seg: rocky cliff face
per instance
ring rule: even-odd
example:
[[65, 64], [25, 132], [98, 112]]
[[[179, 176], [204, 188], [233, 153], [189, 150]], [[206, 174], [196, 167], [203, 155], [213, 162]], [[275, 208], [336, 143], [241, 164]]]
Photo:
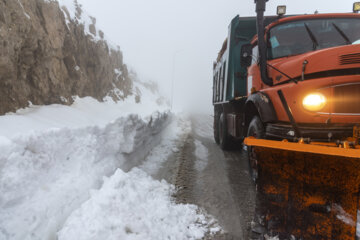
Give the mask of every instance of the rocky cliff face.
[[104, 34], [96, 29], [94, 18], [88, 26], [80, 22], [82, 12], [80, 7], [75, 0], [76, 17], [71, 17], [69, 11], [66, 7], [61, 7], [57, 1], [41, 0], [1, 0], [0, 5], [0, 115], [29, 105], [29, 101], [37, 105], [58, 103], [65, 104], [72, 104], [72, 96], [77, 95], [81, 97], [91, 96], [101, 101], [107, 94], [116, 99], [120, 99], [132, 94], [132, 83], [126, 66], [123, 62], [122, 53], [117, 49], [110, 48], [104, 38]]

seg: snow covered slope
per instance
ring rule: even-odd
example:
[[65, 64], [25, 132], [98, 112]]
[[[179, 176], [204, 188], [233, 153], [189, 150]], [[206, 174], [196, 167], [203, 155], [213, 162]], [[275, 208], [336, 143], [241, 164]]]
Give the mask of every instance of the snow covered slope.
[[[176, 149], [177, 138], [188, 131], [190, 125], [187, 119], [175, 116], [169, 112], [165, 100], [159, 96], [153, 84], [140, 82], [134, 75], [130, 94], [126, 94], [115, 85], [105, 97], [101, 96], [102, 103], [90, 97], [81, 98], [68, 95], [59, 95], [62, 103], [73, 104], [69, 106], [57, 104], [45, 106], [37, 106], [29, 102], [29, 107], [0, 117], [0, 240], [16, 240], [139, 239], [195, 239], [202, 238], [206, 232], [218, 231], [216, 223], [200, 209], [193, 205], [176, 204], [172, 197], [176, 189], [167, 182], [154, 180], [151, 176], [161, 169], [161, 166]], [[74, 21], [84, 25], [85, 33], [93, 43], [101, 43], [105, 37], [101, 31], [95, 31], [95, 20], [82, 12], [75, 0], [58, 0], [65, 14], [67, 28]], [[117, 68], [112, 72], [119, 81], [124, 72], [129, 75], [124, 67], [123, 72]], [[126, 101], [114, 102], [112, 96], [116, 96]], [[82, 68], [77, 65], [72, 68], [79, 72]], [[24, 10], [29, 8], [28, 4], [24, 4]], [[110, 51], [118, 47], [109, 46]], [[54, 0], [47, 0], [53, 5]]]
[[194, 205], [176, 205], [171, 198], [175, 188], [164, 181], [153, 180], [149, 174], [153, 174], [173, 151], [176, 151], [174, 141], [190, 127], [186, 119], [176, 117], [169, 113], [166, 108], [157, 106], [149, 94], [143, 90], [149, 101], [145, 98], [144, 104], [136, 104], [134, 99], [116, 103], [111, 100], [101, 103], [91, 98], [77, 98], [72, 106], [57, 105], [43, 106], [34, 106], [0, 117], [0, 239], [102, 239], [200, 239], [214, 224]]

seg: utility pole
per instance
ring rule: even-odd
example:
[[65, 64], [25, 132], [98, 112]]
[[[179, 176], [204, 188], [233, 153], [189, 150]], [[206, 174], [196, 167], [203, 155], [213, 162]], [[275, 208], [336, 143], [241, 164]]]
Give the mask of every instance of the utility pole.
[[172, 76], [171, 93], [171, 110], [173, 110], [173, 106], [174, 94], [174, 88], [175, 76], [176, 58], [177, 54], [183, 51], [183, 49], [181, 50], [179, 50], [173, 53], [173, 59], [172, 72]]

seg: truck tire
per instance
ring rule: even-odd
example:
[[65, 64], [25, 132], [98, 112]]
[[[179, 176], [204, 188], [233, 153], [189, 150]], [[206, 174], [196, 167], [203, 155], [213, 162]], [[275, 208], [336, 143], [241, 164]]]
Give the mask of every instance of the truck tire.
[[[261, 120], [259, 116], [254, 116], [249, 125], [247, 135], [248, 137], [252, 136], [258, 139], [263, 139], [265, 135], [265, 130], [264, 125]], [[249, 165], [249, 172], [251, 177], [254, 182], [256, 182], [258, 175], [258, 168], [256, 154], [253, 148], [248, 146], [247, 149]]]
[[214, 133], [214, 139], [217, 144], [220, 144], [219, 133], [219, 115], [215, 110], [214, 117], [213, 129]]
[[218, 130], [219, 132], [219, 143], [220, 147], [224, 150], [226, 150], [230, 149], [231, 145], [231, 141], [230, 137], [228, 133], [227, 124], [226, 118], [224, 113], [221, 113], [220, 117], [219, 118]]

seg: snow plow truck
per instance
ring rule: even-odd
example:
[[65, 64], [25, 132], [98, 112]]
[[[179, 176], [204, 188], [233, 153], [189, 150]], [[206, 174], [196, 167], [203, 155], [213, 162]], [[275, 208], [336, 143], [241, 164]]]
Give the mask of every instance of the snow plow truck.
[[286, 15], [286, 6], [278, 6], [276, 16], [264, 16], [267, 0], [255, 0], [256, 8], [256, 17], [235, 17], [231, 22], [228, 36], [221, 49], [213, 66], [214, 139], [225, 150], [244, 141], [247, 148], [250, 174], [257, 186], [257, 208], [253, 232], [261, 239], [266, 235], [277, 236], [281, 239], [360, 239], [357, 224], [360, 220], [360, 62], [360, 2], [353, 3], [353, 13]]

